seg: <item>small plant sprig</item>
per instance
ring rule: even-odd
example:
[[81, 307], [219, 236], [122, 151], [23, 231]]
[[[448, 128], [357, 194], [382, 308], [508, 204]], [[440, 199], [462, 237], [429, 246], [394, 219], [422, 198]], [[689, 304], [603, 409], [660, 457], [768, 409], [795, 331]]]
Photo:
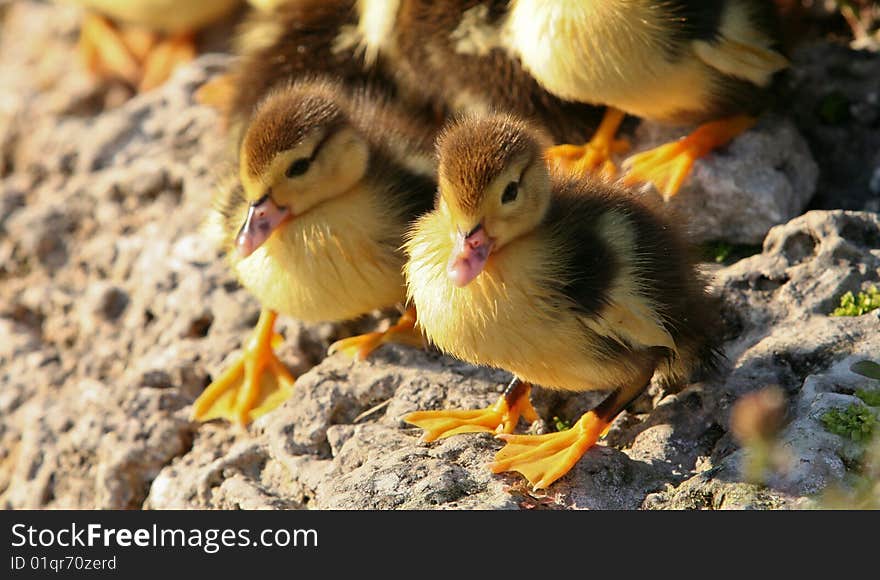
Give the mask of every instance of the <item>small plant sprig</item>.
[[717, 240], [704, 243], [702, 247], [702, 251], [704, 259], [715, 263], [728, 265], [744, 258], [761, 252], [761, 246], [753, 245], [743, 245], [731, 244], [722, 240]]
[[877, 419], [873, 410], [863, 405], [854, 403], [845, 409], [830, 409], [822, 415], [821, 420], [827, 431], [840, 436], [846, 437], [858, 443], [864, 443], [870, 440], [874, 432], [877, 423]]
[[850, 291], [844, 294], [840, 300], [840, 306], [836, 308], [831, 314], [833, 316], [846, 316], [850, 317], [859, 316], [880, 308], [880, 292], [877, 287], [872, 285], [866, 292], [860, 292], [856, 296]]
[[555, 415], [552, 420], [555, 428], [557, 432], [565, 431], [571, 428], [572, 424], [570, 420], [566, 420], [561, 418]]

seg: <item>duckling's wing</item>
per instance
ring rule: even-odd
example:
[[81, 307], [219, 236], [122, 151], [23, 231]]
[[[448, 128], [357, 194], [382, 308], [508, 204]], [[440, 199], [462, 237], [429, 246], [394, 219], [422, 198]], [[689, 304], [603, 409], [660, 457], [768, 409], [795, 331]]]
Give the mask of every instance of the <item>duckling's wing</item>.
[[643, 212], [637, 232], [635, 218], [623, 197], [603, 195], [599, 189], [587, 188], [557, 197], [551, 209], [550, 221], [556, 221], [554, 229], [557, 240], [565, 240], [557, 257], [563, 282], [560, 287], [562, 293], [574, 307], [581, 323], [593, 333], [632, 347], [665, 347], [676, 351], [676, 344], [652, 295], [655, 291], [652, 271], [662, 269], [663, 265], [654, 263], [661, 252], [642, 248], [646, 228], [661, 230], [663, 225], [648, 219], [649, 215]]
[[776, 43], [768, 23], [770, 19], [764, 12], [768, 9], [747, 0], [728, 0], [725, 7], [715, 38], [709, 39], [697, 39], [692, 42], [693, 51], [701, 61], [725, 75], [748, 81], [759, 86], [767, 86], [773, 74], [789, 66], [788, 60], [774, 48]]

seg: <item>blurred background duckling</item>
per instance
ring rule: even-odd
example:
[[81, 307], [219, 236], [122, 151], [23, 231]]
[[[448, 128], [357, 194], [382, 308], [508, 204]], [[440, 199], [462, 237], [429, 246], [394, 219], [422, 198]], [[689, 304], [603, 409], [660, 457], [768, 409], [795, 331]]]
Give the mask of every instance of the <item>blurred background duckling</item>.
[[228, 73], [215, 78], [200, 89], [197, 95], [199, 101], [217, 108], [234, 135], [238, 135], [258, 103], [269, 91], [304, 76], [327, 75], [335, 77], [347, 87], [354, 89], [368, 88], [373, 92], [382, 92], [396, 101], [396, 88], [382, 58], [368, 58], [358, 43], [356, 0], [250, 0], [255, 9], [250, 10], [237, 29], [233, 49], [236, 58]]
[[[777, 46], [774, 3], [764, 0], [484, 0], [399, 0], [395, 2], [361, 0], [374, 14], [373, 19], [394, 35], [364, 35], [365, 42], [392, 59], [402, 84], [429, 92], [435, 98], [444, 99], [453, 110], [483, 111], [489, 109], [531, 115], [521, 107], [523, 99], [540, 100], [532, 92], [540, 85], [547, 99], [608, 106], [605, 117], [590, 141], [584, 145], [561, 145], [551, 150], [551, 161], [574, 172], [618, 173], [611, 156], [627, 152], [631, 144], [615, 136], [626, 114], [668, 124], [702, 124], [682, 140], [628, 158], [624, 163], [626, 182], [651, 182], [666, 199], [677, 192], [691, 170], [694, 160], [725, 144], [754, 124], [764, 93], [775, 74], [789, 64]], [[557, 143], [574, 142], [566, 131], [553, 130], [566, 123], [555, 115], [566, 110], [554, 107], [552, 116], [536, 107], [539, 122], [550, 129]], [[572, 109], [569, 124], [576, 121], [577, 109]]]
[[[225, 248], [233, 273], [263, 306], [260, 320], [240, 359], [210, 385], [194, 404], [193, 417], [201, 421], [221, 417], [244, 424], [280, 404], [290, 393], [294, 379], [272, 351], [274, 321], [279, 313], [308, 322], [345, 320], [404, 302], [402, 235], [411, 220], [431, 208], [436, 188], [432, 131], [413, 122], [382, 98], [363, 92], [350, 93], [339, 82], [309, 79], [270, 92], [253, 113], [241, 144], [238, 185], [222, 190], [209, 223]], [[387, 339], [422, 345], [421, 335], [413, 331], [414, 316], [406, 315], [387, 331], [344, 339], [333, 348], [363, 357]]]
[[[409, 297], [419, 313], [419, 322], [427, 338], [445, 352], [472, 363], [510, 370], [515, 378], [497, 404], [483, 410], [414, 412], [404, 420], [425, 429], [424, 440], [473, 431], [498, 432], [507, 443], [490, 466], [494, 472], [519, 471], [536, 488], [545, 488], [568, 471], [608, 428], [616, 415], [646, 388], [656, 372], [663, 382], [683, 382], [698, 368], [714, 369], [720, 357], [708, 335], [718, 332], [717, 309], [692, 261], [688, 245], [665, 214], [625, 190], [548, 169], [544, 155], [550, 139], [512, 116], [468, 117], [444, 130], [438, 140], [440, 195], [435, 210], [419, 219], [409, 231], [405, 247], [409, 257], [405, 269]], [[520, 415], [529, 420], [536, 416], [528, 401], [530, 384], [570, 391], [608, 391], [607, 399], [565, 431], [536, 436], [510, 435]]]
[[244, 3], [240, 0], [62, 0], [87, 9], [81, 26], [80, 50], [87, 67], [92, 73], [101, 78], [120, 79], [141, 91], [147, 91], [159, 85], [167, 79], [176, 66], [192, 60], [196, 54], [195, 32], [229, 16]]

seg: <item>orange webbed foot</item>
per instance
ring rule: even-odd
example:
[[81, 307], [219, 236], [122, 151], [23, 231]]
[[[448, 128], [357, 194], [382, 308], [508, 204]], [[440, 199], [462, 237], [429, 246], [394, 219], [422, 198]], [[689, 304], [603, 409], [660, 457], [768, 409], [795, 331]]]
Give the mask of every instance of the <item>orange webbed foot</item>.
[[337, 353], [342, 353], [353, 358], [358, 361], [364, 360], [370, 356], [374, 350], [383, 344], [392, 342], [421, 348], [425, 347], [423, 335], [416, 328], [417, 319], [415, 309], [410, 307], [400, 318], [396, 324], [390, 327], [385, 331], [368, 333], [339, 340], [333, 343], [328, 350], [328, 356]]
[[158, 33], [133, 25], [116, 25], [102, 15], [86, 14], [83, 19], [80, 32], [79, 49], [87, 69], [94, 75], [102, 79], [119, 79], [143, 93], [163, 83], [178, 65], [193, 60], [197, 54], [193, 33], [182, 33], [162, 39]]
[[546, 488], [569, 471], [590, 447], [594, 445], [611, 424], [591, 411], [582, 416], [572, 428], [560, 432], [541, 435], [518, 435], [502, 434], [497, 436], [508, 443], [496, 455], [490, 468], [493, 473], [516, 471], [522, 474], [536, 490]]
[[624, 184], [631, 185], [642, 182], [652, 184], [661, 194], [666, 201], [677, 194], [690, 174], [696, 160], [727, 144], [737, 136], [754, 125], [757, 120], [751, 117], [742, 116], [703, 124], [687, 137], [632, 156], [623, 162], [625, 173], [623, 178]]
[[484, 409], [460, 410], [419, 411], [408, 414], [403, 420], [425, 430], [421, 440], [428, 442], [458, 434], [486, 432], [493, 433], [513, 433], [521, 417], [531, 423], [539, 418], [529, 399], [530, 385], [514, 379], [496, 403]]
[[253, 335], [248, 341], [240, 358], [218, 378], [210, 384], [194, 403], [192, 413], [193, 420], [204, 421], [221, 418], [244, 425], [275, 408], [285, 401], [292, 393], [295, 379], [273, 351], [282, 338], [273, 331], [276, 314], [270, 311], [263, 311]]
[[597, 174], [608, 180], [617, 175], [617, 168], [612, 159], [614, 155], [626, 153], [632, 146], [627, 139], [615, 137], [625, 115], [622, 111], [608, 107], [602, 122], [593, 137], [588, 143], [579, 146], [568, 144], [560, 145], [549, 148], [545, 153], [545, 157], [549, 166], [556, 170], [576, 175]]
[[144, 31], [143, 34], [133, 32], [123, 33], [105, 17], [87, 13], [81, 22], [78, 49], [86, 67], [91, 74], [102, 79], [120, 79], [135, 87], [140, 80], [141, 68], [137, 52], [146, 44], [149, 50], [155, 40], [154, 36]]
[[162, 40], [150, 52], [144, 60], [143, 73], [138, 88], [142, 92], [148, 91], [164, 83], [171, 75], [178, 66], [191, 61], [196, 57], [196, 49], [195, 38], [192, 33], [181, 33]]

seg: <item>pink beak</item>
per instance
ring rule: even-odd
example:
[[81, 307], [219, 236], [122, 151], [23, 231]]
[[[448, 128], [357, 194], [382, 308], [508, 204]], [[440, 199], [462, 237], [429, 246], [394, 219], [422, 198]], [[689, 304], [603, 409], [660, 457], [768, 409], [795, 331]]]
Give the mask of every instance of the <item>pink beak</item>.
[[464, 287], [480, 274], [484, 268], [493, 246], [493, 242], [481, 224], [466, 234], [459, 231], [452, 255], [447, 266], [447, 271], [454, 284], [459, 287]]
[[292, 217], [290, 209], [278, 207], [268, 194], [251, 204], [245, 221], [236, 238], [235, 243], [239, 253], [243, 258], [250, 255], [265, 242], [276, 229]]

